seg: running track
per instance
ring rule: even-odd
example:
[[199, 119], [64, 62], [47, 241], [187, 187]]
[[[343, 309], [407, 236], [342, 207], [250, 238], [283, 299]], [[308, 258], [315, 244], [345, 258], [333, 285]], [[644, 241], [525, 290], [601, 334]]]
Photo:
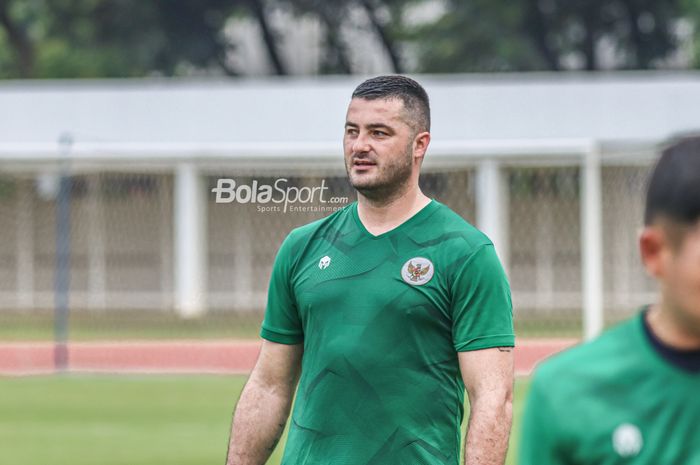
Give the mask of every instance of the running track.
[[[72, 342], [68, 345], [69, 365], [68, 371], [74, 373], [108, 373], [131, 374], [145, 373], [160, 374], [248, 374], [256, 361], [261, 341], [185, 341]], [[49, 342], [0, 342], [0, 376], [22, 376], [51, 374], [56, 372], [54, 365], [54, 345]], [[528, 376], [539, 361], [577, 342], [573, 339], [532, 339], [517, 341], [515, 352], [515, 371], [518, 376]]]

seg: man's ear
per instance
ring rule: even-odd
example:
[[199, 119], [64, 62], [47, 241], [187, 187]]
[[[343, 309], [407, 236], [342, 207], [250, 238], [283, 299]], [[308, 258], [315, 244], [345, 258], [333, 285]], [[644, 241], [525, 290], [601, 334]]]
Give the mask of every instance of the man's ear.
[[430, 134], [428, 131], [419, 133], [414, 137], [413, 148], [413, 152], [414, 158], [420, 159], [421, 162], [424, 157], [430, 142], [431, 138]]
[[641, 232], [639, 238], [639, 248], [642, 261], [645, 268], [648, 274], [655, 278], [659, 278], [663, 276], [665, 272], [664, 260], [665, 255], [668, 251], [668, 239], [662, 227], [657, 225], [645, 226]]

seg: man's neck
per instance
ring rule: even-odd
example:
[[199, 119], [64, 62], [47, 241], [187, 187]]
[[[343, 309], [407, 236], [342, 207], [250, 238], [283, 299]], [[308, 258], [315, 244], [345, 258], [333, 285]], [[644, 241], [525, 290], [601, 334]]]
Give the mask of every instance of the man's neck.
[[385, 203], [374, 202], [358, 192], [358, 215], [362, 223], [369, 232], [374, 235], [380, 235], [397, 227], [417, 213], [430, 202], [430, 198], [424, 195], [417, 185], [415, 188], [409, 190], [405, 193]]
[[680, 350], [691, 350], [700, 349], [700, 334], [695, 333], [682, 321], [677, 318], [676, 313], [663, 302], [652, 306], [648, 311], [647, 320], [648, 324], [651, 330], [658, 339], [669, 347]]

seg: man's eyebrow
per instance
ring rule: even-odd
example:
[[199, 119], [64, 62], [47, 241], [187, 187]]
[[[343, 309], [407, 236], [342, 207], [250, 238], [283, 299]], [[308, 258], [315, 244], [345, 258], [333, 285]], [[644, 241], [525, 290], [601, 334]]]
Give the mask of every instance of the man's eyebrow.
[[385, 124], [379, 123], [371, 123], [373, 124], [368, 124], [366, 127], [369, 129], [387, 129], [391, 131], [393, 131], [393, 128], [390, 126]]
[[[371, 130], [376, 129], [385, 129], [390, 131], [394, 131], [394, 129], [390, 126], [386, 124], [380, 123], [370, 123], [372, 124], [368, 124], [364, 127]], [[345, 123], [345, 127], [351, 127], [356, 128], [360, 126], [358, 124], [353, 122], [348, 121]]]

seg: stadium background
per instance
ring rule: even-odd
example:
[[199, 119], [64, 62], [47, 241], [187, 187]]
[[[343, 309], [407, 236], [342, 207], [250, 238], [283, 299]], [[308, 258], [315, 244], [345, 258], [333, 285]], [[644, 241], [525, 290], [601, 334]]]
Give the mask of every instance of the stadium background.
[[[352, 76], [337, 76], [340, 53], [326, 33], [324, 14], [300, 16], [270, 1], [266, 7], [279, 37], [288, 76], [268, 77], [280, 70], [261, 48], [259, 21], [235, 14], [225, 29], [238, 46], [229, 58], [241, 74], [233, 79], [181, 57], [184, 68], [142, 72], [139, 79], [94, 79], [114, 76], [97, 68], [86, 75], [77, 61], [75, 75], [53, 75], [41, 67], [41, 53], [33, 76], [2, 52], [2, 77], [15, 78], [0, 83], [0, 353], [0, 449], [7, 463], [197, 463], [223, 461], [231, 411], [255, 356], [269, 272], [278, 246], [290, 229], [328, 214], [321, 212], [258, 212], [255, 204], [216, 203], [212, 189], [222, 177], [239, 184], [272, 184], [281, 177], [293, 188], [328, 186], [327, 196], [354, 198], [342, 165], [341, 137], [344, 112], [352, 89], [369, 74], [410, 70], [429, 92], [433, 110], [433, 139], [420, 181], [424, 190], [490, 234], [511, 280], [519, 348], [513, 441], [517, 442], [519, 417], [532, 364], [549, 353], [593, 335], [653, 300], [655, 287], [640, 268], [635, 240], [641, 221], [645, 177], [660, 147], [670, 137], [699, 129], [700, 75], [693, 71], [693, 15], [667, 18], [679, 45], [645, 66], [630, 66], [601, 38], [598, 65], [605, 73], [578, 72], [589, 64], [571, 52], [561, 60], [565, 72], [483, 73], [532, 69], [516, 63], [495, 70], [477, 62], [447, 70], [431, 62], [403, 35], [402, 70], [387, 53], [374, 51], [357, 4], [342, 25]], [[407, 16], [440, 18], [462, 10], [449, 2], [419, 2]], [[9, 17], [30, 26], [33, 17], [14, 4]], [[12, 50], [11, 30], [6, 23], [0, 46]], [[458, 34], [453, 39], [475, 54], [476, 45]], [[91, 77], [83, 80], [17, 79], [24, 77]], [[379, 15], [389, 34], [393, 9]], [[476, 74], [438, 74], [434, 72], [481, 71]], [[650, 70], [610, 72], [628, 66]], [[97, 48], [84, 61], [106, 52]], [[34, 32], [38, 50], [45, 46]], [[279, 463], [279, 449], [269, 463]], [[516, 463], [512, 448], [508, 463]]]

